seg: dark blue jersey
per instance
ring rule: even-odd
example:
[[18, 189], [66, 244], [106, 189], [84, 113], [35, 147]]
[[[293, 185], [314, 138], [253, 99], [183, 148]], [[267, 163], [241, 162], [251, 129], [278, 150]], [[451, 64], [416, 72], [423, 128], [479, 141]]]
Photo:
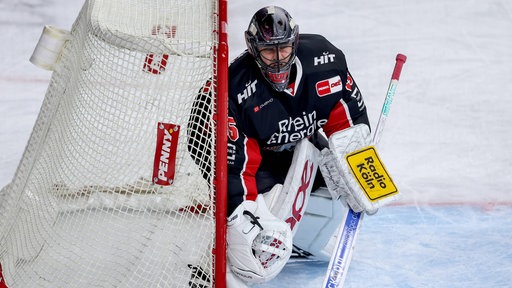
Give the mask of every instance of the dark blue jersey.
[[[232, 62], [229, 68], [229, 109], [228, 176], [229, 212], [233, 211], [243, 200], [255, 200], [258, 193], [266, 192], [270, 187], [258, 182], [260, 178], [275, 177], [282, 183], [289, 167], [294, 146], [302, 139], [314, 136], [321, 127], [328, 137], [334, 132], [342, 130], [359, 123], [369, 124], [365, 105], [358, 87], [348, 70], [344, 54], [321, 35], [301, 34], [294, 64], [291, 71], [290, 82], [287, 89], [282, 92], [275, 91], [264, 78], [252, 55], [245, 52]], [[257, 177], [266, 173], [276, 174]]]

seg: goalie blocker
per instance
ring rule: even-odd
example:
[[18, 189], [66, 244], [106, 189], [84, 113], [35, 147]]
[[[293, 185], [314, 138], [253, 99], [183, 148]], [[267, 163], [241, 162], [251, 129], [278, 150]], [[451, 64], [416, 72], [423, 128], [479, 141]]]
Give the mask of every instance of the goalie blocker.
[[395, 200], [398, 196], [398, 190], [391, 177], [385, 168], [374, 146], [371, 146], [372, 141], [370, 135], [370, 131], [368, 126], [363, 124], [359, 124], [349, 128], [332, 134], [329, 139], [329, 148], [326, 148], [321, 151], [322, 156], [319, 166], [328, 188], [331, 193], [333, 198], [343, 200], [356, 212], [364, 212], [371, 214], [377, 212], [378, 208]]

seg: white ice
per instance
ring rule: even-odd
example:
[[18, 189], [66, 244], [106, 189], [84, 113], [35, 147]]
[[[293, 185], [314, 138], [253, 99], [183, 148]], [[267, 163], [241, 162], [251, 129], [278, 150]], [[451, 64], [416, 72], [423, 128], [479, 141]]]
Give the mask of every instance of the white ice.
[[[243, 31], [253, 13], [266, 4], [277, 4], [287, 9], [299, 25], [302, 33], [321, 33], [345, 52], [350, 70], [363, 93], [373, 126], [375, 126], [390, 78], [396, 54], [402, 53], [408, 56], [379, 149], [381, 156], [401, 191], [402, 199], [395, 205], [383, 208], [374, 216], [366, 217], [362, 227], [346, 283], [348, 287], [510, 287], [512, 280], [512, 172], [512, 134], [512, 51], [512, 2], [505, 0], [475, 1], [471, 0], [427, 1], [412, 0], [360, 1], [311, 0], [263, 1], [229, 0], [229, 19], [230, 59], [236, 57], [244, 48]], [[0, 26], [2, 39], [0, 46], [0, 188], [12, 179], [39, 110], [50, 76], [49, 72], [38, 69], [28, 61], [44, 25], [49, 24], [69, 29], [83, 2], [76, 0], [5, 0], [0, 2]], [[260, 287], [320, 287], [327, 264], [316, 262], [294, 262], [289, 264], [278, 278]]]

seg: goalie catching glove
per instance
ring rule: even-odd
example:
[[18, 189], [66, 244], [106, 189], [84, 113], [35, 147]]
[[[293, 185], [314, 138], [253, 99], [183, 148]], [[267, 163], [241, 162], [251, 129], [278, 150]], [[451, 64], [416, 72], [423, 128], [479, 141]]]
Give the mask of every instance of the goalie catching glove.
[[292, 252], [292, 234], [288, 224], [272, 215], [267, 206], [262, 196], [258, 196], [256, 201], [244, 201], [239, 205], [228, 219], [227, 230], [227, 243], [228, 247], [227, 252], [228, 264], [233, 274], [237, 275], [241, 279], [249, 283], [260, 283], [268, 281], [277, 276], [287, 262]]
[[385, 169], [376, 152], [375, 147], [371, 146], [372, 142], [369, 127], [363, 124], [359, 124], [346, 129], [332, 134], [329, 138], [329, 147], [321, 151], [321, 160], [319, 166], [328, 188], [334, 199], [342, 198], [354, 212], [360, 212], [364, 211], [369, 214], [377, 212], [378, 208], [396, 199], [398, 192], [391, 178]]

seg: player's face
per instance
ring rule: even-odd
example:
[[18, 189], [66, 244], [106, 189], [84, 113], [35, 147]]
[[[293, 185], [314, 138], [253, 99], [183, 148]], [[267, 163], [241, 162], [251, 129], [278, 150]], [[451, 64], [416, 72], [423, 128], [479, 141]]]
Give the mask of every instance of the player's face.
[[277, 68], [278, 65], [282, 67], [287, 64], [290, 60], [292, 53], [292, 49], [293, 49], [291, 44], [284, 44], [284, 45], [261, 47], [258, 48], [260, 56], [263, 62], [273, 68]]

